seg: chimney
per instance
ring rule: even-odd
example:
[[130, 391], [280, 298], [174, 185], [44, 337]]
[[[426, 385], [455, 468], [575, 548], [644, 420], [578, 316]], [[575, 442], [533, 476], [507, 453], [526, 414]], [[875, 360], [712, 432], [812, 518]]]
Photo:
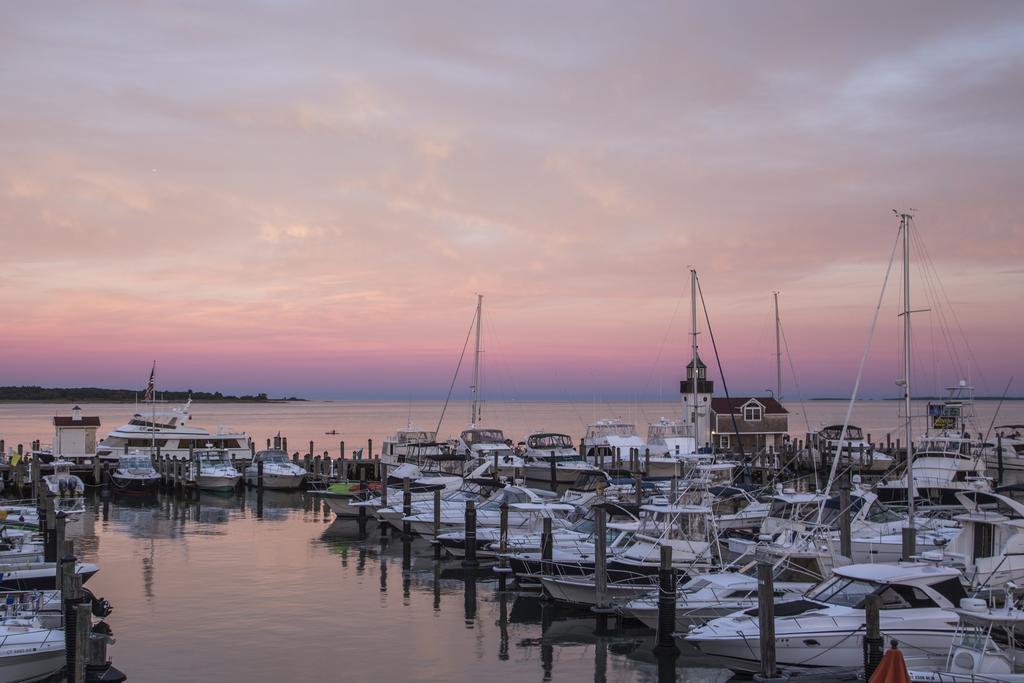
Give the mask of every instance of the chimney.
[[72, 410], [72, 420], [78, 422], [76, 421], [81, 421], [82, 416], [81, 415], [81, 408], [76, 405]]

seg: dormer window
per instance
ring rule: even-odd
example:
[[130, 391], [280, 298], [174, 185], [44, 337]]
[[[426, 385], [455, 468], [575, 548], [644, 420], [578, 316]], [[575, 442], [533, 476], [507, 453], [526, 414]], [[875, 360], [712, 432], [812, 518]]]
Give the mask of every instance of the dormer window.
[[744, 407], [744, 421], [751, 422], [760, 421], [762, 418], [762, 406], [755, 404], [749, 404]]

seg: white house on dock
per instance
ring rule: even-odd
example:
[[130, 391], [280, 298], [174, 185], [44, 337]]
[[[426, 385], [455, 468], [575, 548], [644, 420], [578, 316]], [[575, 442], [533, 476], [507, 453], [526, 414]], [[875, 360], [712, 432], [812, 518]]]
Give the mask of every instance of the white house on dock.
[[54, 416], [53, 421], [55, 432], [52, 450], [54, 456], [72, 460], [80, 460], [84, 458], [91, 458], [95, 456], [97, 440], [96, 436], [97, 430], [100, 425], [100, 418], [93, 416], [83, 416], [80, 407], [76, 405], [72, 410], [71, 416]]

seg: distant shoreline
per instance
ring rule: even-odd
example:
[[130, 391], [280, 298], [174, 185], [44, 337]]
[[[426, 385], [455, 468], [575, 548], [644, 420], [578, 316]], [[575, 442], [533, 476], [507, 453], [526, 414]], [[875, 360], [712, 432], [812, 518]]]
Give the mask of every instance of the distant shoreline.
[[[31, 402], [74, 403], [78, 402], [101, 403], [117, 403], [122, 404], [139, 403], [146, 392], [132, 389], [109, 389], [94, 387], [59, 387], [51, 388], [35, 386], [1, 386], [0, 391], [0, 403]], [[157, 402], [183, 402], [190, 399], [196, 402], [268, 403], [302, 401], [307, 399], [295, 397], [270, 398], [265, 392], [254, 395], [227, 395], [220, 392], [190, 391], [155, 391]]]

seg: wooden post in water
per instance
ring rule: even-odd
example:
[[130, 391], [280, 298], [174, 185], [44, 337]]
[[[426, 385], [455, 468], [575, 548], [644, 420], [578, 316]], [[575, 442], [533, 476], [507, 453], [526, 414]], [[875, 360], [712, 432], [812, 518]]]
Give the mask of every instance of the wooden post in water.
[[46, 562], [56, 562], [61, 555], [66, 542], [66, 513], [62, 510], [55, 513], [53, 530], [52, 535], [53, 539], [52, 544], [52, 559], [47, 559]]
[[556, 455], [556, 451], [552, 450], [550, 454], [550, 485], [553, 492], [557, 487], [557, 476]]
[[[30, 463], [31, 467], [31, 471], [32, 499], [38, 499], [41, 489], [41, 462], [39, 458], [33, 456]], [[21, 443], [18, 447], [20, 454], [22, 449]]]
[[[367, 516], [366, 507], [361, 505], [358, 511], [358, 523], [360, 538], [366, 538], [366, 528]], [[361, 468], [359, 470], [360, 492], [365, 495], [367, 489], [366, 470]]]
[[1003, 457], [1002, 434], [997, 434], [997, 446], [996, 450], [997, 456], [997, 475], [998, 477], [997, 484], [1001, 484], [1004, 479], [1004, 462]]
[[595, 514], [595, 528], [594, 545], [595, 571], [594, 575], [596, 595], [596, 603], [592, 610], [596, 615], [596, 635], [604, 635], [607, 631], [608, 615], [614, 612], [609, 598], [607, 586], [607, 512], [602, 502], [593, 507]]
[[499, 587], [500, 593], [506, 590], [507, 575], [510, 571], [507, 566], [508, 534], [508, 505], [506, 501], [502, 501], [499, 510], [499, 545], [498, 549], [499, 555], [499, 566], [494, 569], [498, 573]]
[[381, 478], [381, 506], [385, 508], [389, 507], [388, 494], [388, 481], [387, 466], [382, 463]]
[[440, 534], [441, 522], [441, 491], [439, 489], [434, 491], [433, 502], [433, 531], [434, 559], [438, 562], [441, 558], [441, 546], [436, 537]]
[[867, 597], [865, 601], [865, 635], [863, 639], [864, 674], [864, 680], [869, 681], [880, 663], [883, 656], [884, 640], [880, 630], [880, 617], [881, 597], [875, 593]]
[[282, 436], [284, 437], [281, 437], [281, 448], [286, 454], [288, 451], [288, 444], [287, 437]]
[[553, 546], [552, 519], [544, 516], [543, 521], [541, 541], [541, 558], [543, 562], [551, 563], [553, 556]]
[[93, 471], [93, 479], [94, 485], [101, 485], [101, 463], [99, 457], [94, 455], [92, 459]]
[[474, 501], [470, 500], [466, 502], [465, 515], [465, 535], [464, 540], [465, 546], [464, 553], [464, 558], [462, 564], [463, 568], [474, 568], [478, 566], [476, 552], [477, 522], [475, 505]]
[[661, 545], [660, 551], [657, 644], [655, 648], [656, 653], [679, 653], [674, 636], [675, 628], [676, 587], [675, 573], [672, 561], [672, 547], [667, 545]]
[[367, 452], [365, 458], [369, 460], [373, 458], [373, 438], [368, 438]]
[[843, 556], [847, 558], [852, 558], [851, 519], [851, 495], [848, 471], [842, 478], [840, 486], [840, 551]]
[[403, 521], [402, 534], [403, 540], [408, 540], [412, 538], [411, 523], [405, 520], [412, 515], [412, 499], [411, 486], [412, 480], [408, 476], [403, 479]]
[[776, 660], [774, 614], [773, 566], [768, 554], [758, 548], [757, 555], [759, 642], [760, 649], [761, 669], [760, 674], [754, 676], [754, 680], [763, 683], [786, 680], [789, 678], [777, 672]]
[[258, 491], [262, 491], [264, 487], [264, 462], [262, 458], [257, 462], [257, 487]]
[[635, 492], [635, 496], [637, 509], [637, 514], [639, 518], [640, 512], [640, 508], [642, 504], [642, 491], [641, 480], [639, 476], [634, 477]]
[[334, 477], [333, 461], [327, 450], [325, 450], [323, 456], [322, 462], [323, 466], [323, 472], [324, 476], [330, 479]]
[[645, 448], [645, 459], [643, 471], [648, 476], [650, 476], [650, 466], [651, 456], [649, 448]]

